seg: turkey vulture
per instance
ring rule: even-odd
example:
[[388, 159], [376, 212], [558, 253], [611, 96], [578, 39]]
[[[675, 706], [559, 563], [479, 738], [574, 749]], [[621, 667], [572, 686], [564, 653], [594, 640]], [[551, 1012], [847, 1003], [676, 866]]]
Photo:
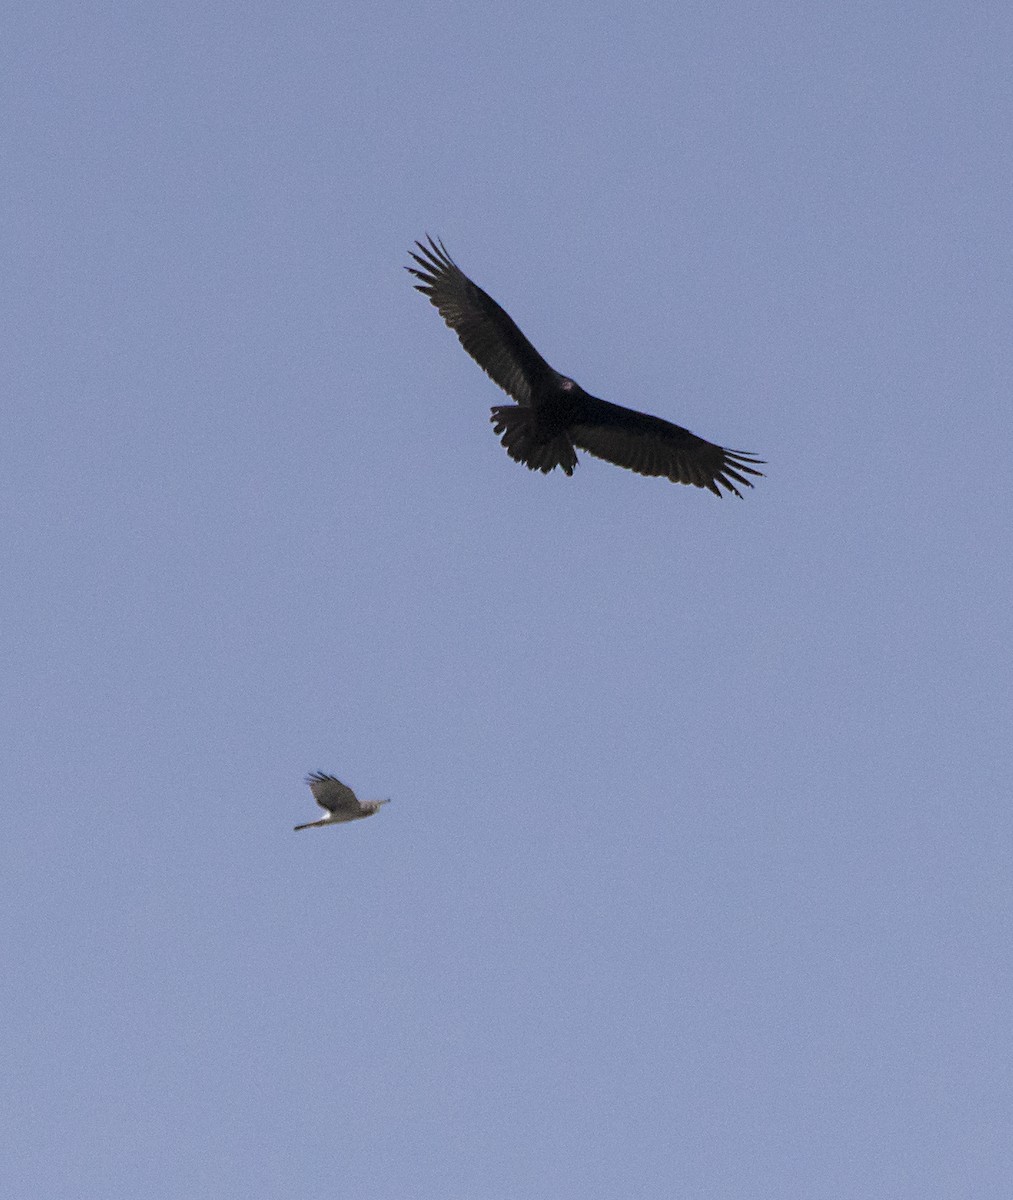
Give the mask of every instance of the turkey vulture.
[[725, 449], [665, 420], [594, 397], [548, 365], [501, 306], [460, 271], [442, 244], [427, 235], [428, 246], [415, 242], [420, 253], [409, 252], [420, 269], [405, 267], [420, 282], [414, 285], [434, 305], [470, 355], [496, 383], [518, 403], [492, 407], [492, 424], [511, 458], [546, 474], [559, 465], [569, 477], [577, 464], [575, 446], [612, 463], [647, 476], [661, 476], [675, 482], [707, 488], [720, 497], [720, 486], [742, 498], [737, 484], [752, 488], [749, 476], [763, 476], [754, 466], [764, 462], [748, 453]]
[[307, 828], [346, 822], [367, 817], [376, 813], [382, 805], [386, 804], [390, 800], [366, 801], [359, 801], [352, 790], [333, 776], [319, 772], [307, 776], [306, 780], [318, 805], [328, 814], [316, 821], [298, 825], [293, 828], [297, 831]]

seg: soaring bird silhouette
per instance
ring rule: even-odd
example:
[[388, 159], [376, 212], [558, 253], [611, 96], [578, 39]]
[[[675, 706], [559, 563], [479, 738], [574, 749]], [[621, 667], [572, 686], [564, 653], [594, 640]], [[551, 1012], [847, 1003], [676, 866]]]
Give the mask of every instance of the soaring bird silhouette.
[[307, 828], [346, 822], [367, 817], [375, 813], [390, 800], [367, 801], [359, 801], [352, 790], [333, 776], [319, 772], [307, 776], [306, 780], [317, 803], [328, 814], [321, 819], [293, 827], [296, 831]]
[[748, 453], [725, 449], [665, 420], [594, 397], [569, 378], [555, 371], [539, 354], [504, 309], [460, 270], [441, 243], [427, 235], [428, 246], [416, 241], [419, 253], [409, 252], [418, 267], [405, 268], [421, 282], [413, 285], [429, 298], [470, 355], [496, 383], [518, 403], [492, 407], [492, 424], [511, 458], [546, 474], [559, 465], [569, 477], [577, 464], [576, 447], [612, 463], [647, 476], [661, 476], [675, 482], [707, 488], [720, 497], [721, 487], [741, 498], [738, 485], [753, 487], [748, 476], [762, 476], [755, 466], [764, 462]]

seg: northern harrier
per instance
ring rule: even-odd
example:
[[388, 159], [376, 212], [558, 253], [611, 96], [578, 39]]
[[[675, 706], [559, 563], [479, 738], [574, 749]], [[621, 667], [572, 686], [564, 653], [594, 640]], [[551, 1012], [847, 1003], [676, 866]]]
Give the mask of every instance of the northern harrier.
[[434, 305], [470, 355], [494, 381], [518, 403], [492, 407], [492, 423], [510, 457], [530, 468], [547, 474], [559, 465], [569, 477], [577, 464], [576, 447], [633, 472], [709, 489], [720, 498], [723, 488], [741, 498], [739, 486], [753, 487], [749, 476], [763, 476], [755, 467], [763, 462], [749, 453], [725, 449], [665, 420], [594, 397], [549, 366], [502, 307], [472, 281], [453, 262], [442, 243], [428, 237], [428, 246], [415, 242], [420, 254], [409, 252], [418, 266], [405, 268], [421, 282], [414, 285]]
[[318, 805], [328, 814], [319, 820], [295, 826], [296, 831], [306, 828], [346, 822], [370, 816], [377, 812], [381, 806], [390, 800], [366, 801], [359, 801], [352, 790], [334, 777], [317, 771], [307, 776], [306, 780]]

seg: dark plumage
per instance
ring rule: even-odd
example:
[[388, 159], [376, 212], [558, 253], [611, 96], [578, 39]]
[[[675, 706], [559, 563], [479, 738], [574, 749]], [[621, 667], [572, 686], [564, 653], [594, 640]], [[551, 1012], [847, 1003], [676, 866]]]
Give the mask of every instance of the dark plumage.
[[546, 474], [559, 465], [570, 476], [577, 463], [575, 447], [638, 473], [707, 488], [720, 497], [722, 487], [742, 498], [738, 486], [753, 487], [750, 477], [763, 475], [754, 467], [763, 461], [750, 454], [721, 448], [670, 422], [591, 396], [571, 379], [556, 372], [539, 354], [504, 309], [457, 267], [442, 244], [428, 236], [428, 246], [415, 242], [420, 254], [410, 253], [418, 267], [405, 268], [421, 282], [413, 285], [429, 299], [475, 361], [517, 404], [492, 407], [492, 423], [510, 457]]

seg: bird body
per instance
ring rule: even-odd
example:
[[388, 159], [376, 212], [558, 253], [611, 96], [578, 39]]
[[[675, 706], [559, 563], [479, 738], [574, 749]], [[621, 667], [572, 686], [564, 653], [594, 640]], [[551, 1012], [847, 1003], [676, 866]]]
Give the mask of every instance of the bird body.
[[389, 800], [368, 801], [359, 801], [353, 791], [333, 776], [318, 771], [307, 776], [306, 780], [317, 803], [328, 814], [320, 820], [295, 826], [295, 831], [307, 828], [346, 822], [367, 817], [376, 813], [382, 805], [389, 803]]
[[590, 395], [573, 380], [550, 367], [501, 306], [459, 270], [442, 244], [428, 237], [428, 246], [415, 242], [420, 253], [410, 252], [418, 267], [405, 268], [422, 282], [413, 285], [428, 297], [465, 348], [492, 379], [517, 402], [492, 408], [492, 423], [510, 457], [534, 470], [549, 473], [558, 466], [571, 476], [577, 464], [576, 448], [641, 474], [706, 488], [721, 497], [723, 488], [741, 498], [738, 486], [753, 487], [750, 477], [763, 475], [755, 467], [763, 461], [747, 453], [725, 449], [661, 418], [633, 410]]

